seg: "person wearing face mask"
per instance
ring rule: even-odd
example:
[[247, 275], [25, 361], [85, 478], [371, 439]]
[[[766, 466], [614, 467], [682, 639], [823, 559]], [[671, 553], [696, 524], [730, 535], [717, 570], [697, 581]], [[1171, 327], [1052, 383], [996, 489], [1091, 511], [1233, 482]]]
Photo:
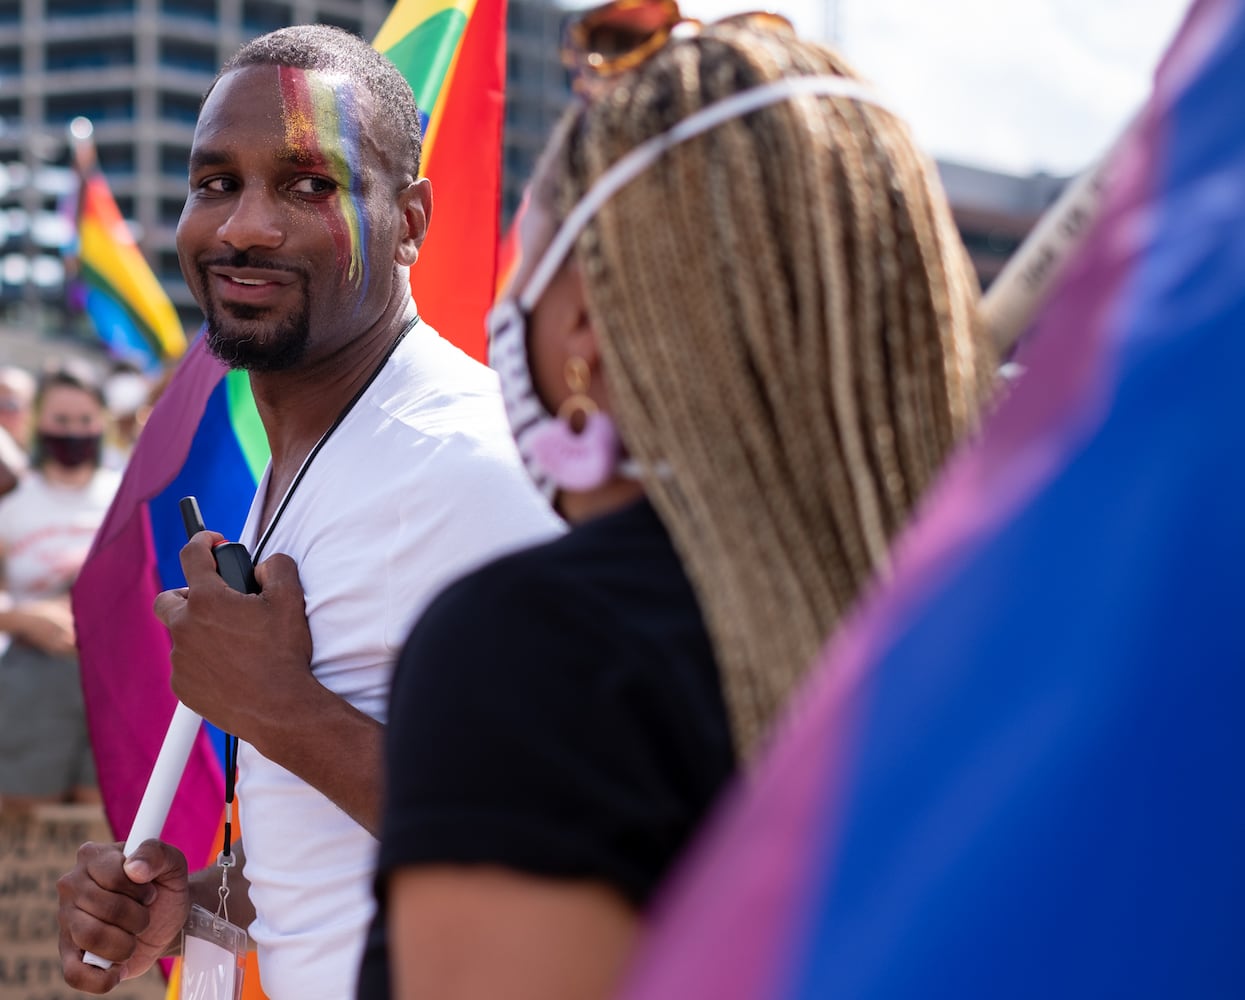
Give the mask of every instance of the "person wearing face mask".
[[0, 629], [10, 635], [10, 643], [0, 662], [0, 795], [6, 808], [49, 801], [96, 801], [98, 796], [82, 701], [69, 592], [120, 481], [118, 472], [100, 467], [106, 420], [104, 397], [92, 369], [83, 363], [68, 361], [49, 366], [40, 378], [35, 395], [31, 469], [14, 491], [0, 500], [0, 554], [4, 568]]
[[586, 97], [563, 119], [538, 166], [521, 226], [522, 265], [490, 318], [491, 362], [499, 371], [513, 432], [530, 474], [573, 526], [567, 536], [493, 562], [446, 589], [414, 626], [396, 669], [386, 741], [386, 795], [376, 884], [379, 909], [358, 996], [476, 1000], [581, 1000], [612, 995], [637, 930], [663, 879], [730, 777], [754, 757], [823, 643], [888, 560], [888, 548], [957, 441], [971, 431], [992, 383], [993, 351], [975, 319], [976, 285], [930, 161], [917, 151], [902, 120], [828, 48], [798, 39], [782, 19], [758, 14], [694, 30], [678, 23], [676, 3], [621, 0], [585, 17], [580, 48], [622, 37], [620, 23], [634, 22], [631, 50], [612, 44], [567, 60], [598, 73], [613, 62], [624, 74], [577, 88]]

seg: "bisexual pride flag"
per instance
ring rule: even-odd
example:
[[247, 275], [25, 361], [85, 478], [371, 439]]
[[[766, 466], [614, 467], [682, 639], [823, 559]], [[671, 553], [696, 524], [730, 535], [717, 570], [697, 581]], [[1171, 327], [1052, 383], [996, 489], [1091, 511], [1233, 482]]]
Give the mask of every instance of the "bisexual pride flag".
[[[229, 372], [196, 340], [154, 408], [128, 464], [121, 485], [74, 586], [73, 603], [88, 723], [106, 815], [119, 840], [127, 836], [177, 701], [169, 687], [169, 636], [151, 610], [159, 591], [184, 585], [178, 554], [186, 538], [177, 500], [195, 494], [209, 526], [235, 539], [243, 526], [250, 498], [267, 461], [268, 449], [244, 372]], [[182, 849], [193, 869], [211, 862], [220, 848], [224, 795], [223, 741], [220, 734], [205, 724], [194, 747], [161, 837]]]
[[1239, 0], [1199, 0], [1157, 72], [1154, 94], [1120, 153], [1099, 221], [1040, 315], [1022, 359], [1029, 368], [971, 449], [959, 455], [897, 554], [894, 577], [841, 632], [771, 748], [670, 890], [625, 995], [626, 1000], [809, 1000], [827, 998], [1245, 997], [1245, 791], [1245, 629], [1242, 625], [1245, 471], [1245, 124], [1238, 103], [1245, 90], [1245, 5]]
[[[182, 495], [197, 495], [208, 527], [237, 539], [269, 453], [245, 372], [229, 372], [206, 351], [201, 335], [190, 347], [147, 422], [112, 505], [75, 586], [73, 598], [89, 723], [107, 817], [119, 839], [128, 833], [176, 702], [169, 688], [169, 636], [151, 611], [159, 591], [184, 585], [178, 556], [186, 536], [177, 504]], [[496, 255], [505, 1], [399, 0], [376, 40], [408, 76], [428, 118], [423, 162], [435, 185], [436, 208], [430, 237], [414, 269], [420, 310], [447, 338], [473, 353], [483, 354], [483, 318], [492, 298]], [[223, 821], [223, 764], [220, 741], [205, 727], [191, 757], [162, 836], [182, 849], [193, 867], [215, 860]]]

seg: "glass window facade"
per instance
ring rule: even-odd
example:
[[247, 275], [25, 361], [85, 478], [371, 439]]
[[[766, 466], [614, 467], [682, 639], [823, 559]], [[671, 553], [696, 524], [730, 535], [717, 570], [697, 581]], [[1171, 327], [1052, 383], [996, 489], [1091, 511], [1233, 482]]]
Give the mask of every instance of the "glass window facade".
[[243, 29], [248, 33], [256, 35], [284, 27], [292, 23], [292, 12], [289, 4], [270, 0], [245, 0], [242, 10]]
[[136, 0], [46, 0], [45, 15], [48, 19], [64, 17], [89, 17], [133, 13], [136, 8]]
[[133, 38], [124, 37], [50, 44], [47, 49], [44, 65], [49, 72], [60, 72], [84, 69], [98, 69], [116, 67], [132, 67], [135, 63], [135, 50]]
[[188, 163], [190, 152], [189, 147], [173, 146], [160, 146], [160, 171], [163, 176], [185, 182], [188, 177]]
[[358, 36], [363, 36], [363, 25], [359, 19], [328, 11], [322, 11], [319, 15], [318, 19], [320, 23], [332, 25], [343, 28]]
[[211, 23], [215, 23], [218, 17], [217, 0], [160, 0], [160, 12], [169, 16]]
[[96, 155], [101, 168], [107, 175], [130, 175], [134, 173], [135, 167], [135, 151], [132, 145], [101, 145], [96, 146]]
[[[161, 225], [176, 226], [180, 218], [185, 199], [161, 198], [159, 203], [158, 218]], [[173, 253], [174, 262], [177, 254]]]
[[193, 125], [197, 122], [200, 103], [200, 98], [182, 94], [165, 92], [159, 96], [159, 115], [162, 120], [175, 123], [185, 123]]
[[134, 97], [132, 91], [123, 91], [83, 93], [48, 96], [45, 115], [50, 123], [66, 124], [77, 116], [85, 116], [98, 126], [102, 123], [129, 122], [134, 120]]
[[161, 41], [159, 48], [159, 63], [161, 67], [194, 72], [214, 74], [219, 67], [219, 59], [215, 45], [200, 43], [178, 39], [167, 38]]

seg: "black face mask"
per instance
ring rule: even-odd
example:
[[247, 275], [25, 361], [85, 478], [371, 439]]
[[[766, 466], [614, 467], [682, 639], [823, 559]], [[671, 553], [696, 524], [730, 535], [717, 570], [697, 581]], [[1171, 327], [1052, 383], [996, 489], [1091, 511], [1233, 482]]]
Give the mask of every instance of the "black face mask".
[[101, 455], [102, 435], [78, 436], [56, 435], [40, 432], [37, 437], [37, 454], [50, 459], [65, 468], [78, 468], [85, 464], [98, 465]]

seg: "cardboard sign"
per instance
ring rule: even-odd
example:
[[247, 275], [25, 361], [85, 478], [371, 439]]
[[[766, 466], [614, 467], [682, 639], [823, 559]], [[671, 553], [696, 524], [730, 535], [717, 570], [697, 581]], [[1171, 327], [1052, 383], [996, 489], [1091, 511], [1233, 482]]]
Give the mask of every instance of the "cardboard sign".
[[[32, 814], [20, 815], [0, 810], [0, 1000], [81, 1000], [82, 995], [63, 982], [57, 944], [58, 934], [56, 881], [75, 864], [78, 846], [87, 841], [114, 841], [99, 807], [95, 806], [41, 806]], [[119, 1000], [159, 1000], [165, 996], [164, 980], [157, 967], [140, 977], [122, 984], [108, 996]]]

